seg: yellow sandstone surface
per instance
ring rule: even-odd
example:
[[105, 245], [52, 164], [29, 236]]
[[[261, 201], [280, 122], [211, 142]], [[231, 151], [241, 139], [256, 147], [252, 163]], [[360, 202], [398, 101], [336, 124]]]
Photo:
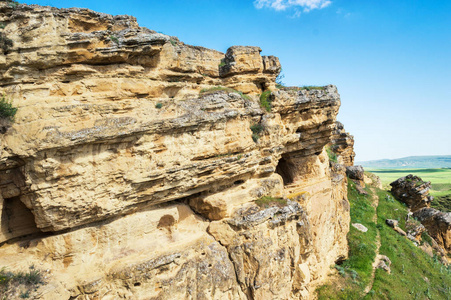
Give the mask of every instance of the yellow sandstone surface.
[[[310, 299], [315, 287], [324, 280], [334, 262], [347, 256], [346, 234], [349, 229], [349, 206], [346, 196], [346, 177], [343, 166], [330, 163], [325, 148], [337, 134], [336, 118], [341, 100], [335, 86], [309, 90], [276, 88], [275, 80], [281, 68], [277, 57], [260, 55], [261, 49], [257, 47], [233, 46], [224, 53], [182, 43], [178, 39], [138, 26], [135, 18], [128, 16], [112, 16], [83, 9], [59, 9], [48, 7], [20, 5], [12, 7], [0, 1], [0, 22], [5, 24], [2, 34], [12, 41], [12, 46], [0, 50], [0, 88], [19, 109], [13, 123], [3, 124], [0, 136], [0, 266], [12, 270], [26, 270], [31, 264], [45, 273], [47, 282], [30, 296], [42, 299]], [[271, 112], [260, 107], [259, 95], [266, 90], [271, 90]], [[264, 196], [286, 199], [278, 204], [260, 207], [254, 202]], [[349, 156], [339, 159], [352, 165], [352, 143], [345, 143], [339, 150]], [[211, 89], [220, 85], [229, 89]]]

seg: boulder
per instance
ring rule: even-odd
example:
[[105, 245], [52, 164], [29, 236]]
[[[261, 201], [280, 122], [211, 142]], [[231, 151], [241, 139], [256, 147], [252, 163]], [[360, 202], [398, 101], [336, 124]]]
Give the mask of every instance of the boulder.
[[393, 228], [396, 227], [397, 227], [399, 222], [396, 220], [391, 219], [387, 219], [386, 222], [386, 224]]
[[425, 182], [420, 178], [411, 174], [406, 176], [398, 179], [390, 184], [392, 187], [391, 192], [395, 198], [404, 203], [414, 212], [422, 208], [426, 207], [430, 207], [430, 204], [434, 198], [429, 194], [429, 190], [431, 186], [431, 182]]
[[355, 165], [357, 166], [352, 166], [346, 167], [346, 173], [349, 178], [360, 181], [364, 181], [364, 168], [360, 165]]
[[383, 255], [378, 255], [376, 261], [378, 261], [376, 268], [382, 269], [386, 271], [389, 275], [391, 272], [391, 267], [390, 269], [391, 263], [391, 261], [387, 256]]
[[368, 228], [363, 225], [359, 223], [353, 223], [352, 226], [358, 230], [362, 232], [367, 232], [368, 230]]

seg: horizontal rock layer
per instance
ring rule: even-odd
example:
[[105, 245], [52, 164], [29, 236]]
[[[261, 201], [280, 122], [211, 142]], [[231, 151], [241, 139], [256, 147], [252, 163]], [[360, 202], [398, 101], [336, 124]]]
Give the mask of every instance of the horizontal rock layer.
[[408, 207], [413, 211], [426, 207], [430, 207], [430, 204], [433, 200], [433, 196], [429, 195], [429, 191], [431, 187], [431, 182], [425, 182], [420, 178], [411, 174], [400, 178], [390, 184], [392, 187], [391, 192], [395, 198], [407, 204]]

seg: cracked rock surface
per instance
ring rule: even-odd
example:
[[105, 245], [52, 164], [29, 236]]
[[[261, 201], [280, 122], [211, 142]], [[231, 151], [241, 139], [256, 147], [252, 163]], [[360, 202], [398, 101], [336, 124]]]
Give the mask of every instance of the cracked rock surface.
[[[281, 69], [277, 56], [260, 56], [261, 48], [238, 46], [230, 47], [226, 53], [186, 44], [177, 39], [140, 26], [132, 16], [112, 16], [78, 8], [64, 9], [20, 4], [14, 8], [0, 1], [0, 21], [5, 25], [1, 32], [10, 42], [0, 49], [0, 92], [6, 94], [18, 110], [14, 122], [0, 126], [0, 266], [13, 271], [25, 271], [32, 265], [46, 272], [46, 283], [29, 296], [38, 299], [308, 299], [317, 285], [326, 279], [334, 262], [347, 256], [346, 235], [349, 229], [349, 208], [345, 167], [330, 163], [324, 146], [338, 141], [343, 164], [353, 165], [353, 139], [337, 127], [336, 119], [341, 101], [336, 87], [332, 85], [310, 90], [295, 88], [277, 89], [275, 80]], [[260, 107], [259, 98], [262, 91], [270, 91], [271, 112]], [[267, 208], [257, 205], [258, 199], [271, 199]]]

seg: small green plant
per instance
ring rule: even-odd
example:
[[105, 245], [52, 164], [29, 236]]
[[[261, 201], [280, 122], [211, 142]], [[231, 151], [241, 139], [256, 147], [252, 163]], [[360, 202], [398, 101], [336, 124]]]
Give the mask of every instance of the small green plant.
[[225, 59], [221, 59], [221, 61], [219, 65], [218, 66], [218, 67], [222, 67], [226, 65]]
[[118, 45], [119, 44], [119, 40], [118, 37], [117, 37], [113, 35], [112, 35], [109, 37], [111, 41]]
[[326, 151], [330, 161], [335, 162], [333, 163], [338, 163], [338, 158], [335, 152], [334, 153], [330, 146], [326, 146]]
[[341, 276], [345, 276], [346, 275], [346, 271], [345, 271], [344, 267], [343, 267], [339, 265], [335, 265], [335, 270], [336, 268], [338, 272]]
[[264, 129], [264, 126], [258, 123], [251, 125], [250, 128], [252, 132], [252, 138], [254, 142], [257, 142], [259, 140], [260, 136], [260, 135]]
[[13, 121], [18, 109], [15, 107], [13, 107], [11, 100], [8, 100], [6, 96], [3, 94], [4, 95], [0, 96], [0, 118], [10, 120], [8, 121]]
[[259, 207], [263, 208], [267, 208], [271, 206], [276, 206], [281, 207], [286, 206], [287, 202], [287, 200], [280, 198], [276, 198], [269, 196], [264, 196], [255, 201], [255, 202]]
[[177, 44], [177, 42], [175, 40], [171, 39], [170, 38], [170, 42], [172, 46], [176, 46]]
[[266, 109], [266, 111], [271, 112], [271, 107], [272, 109], [270, 95], [271, 95], [271, 91], [266, 91], [262, 93], [260, 97], [260, 103], [262, 107]]
[[0, 23], [0, 29], [4, 29], [6, 27], [5, 23], [1, 22]]
[[155, 105], [155, 108], [160, 109], [163, 107], [163, 104], [159, 102]]

